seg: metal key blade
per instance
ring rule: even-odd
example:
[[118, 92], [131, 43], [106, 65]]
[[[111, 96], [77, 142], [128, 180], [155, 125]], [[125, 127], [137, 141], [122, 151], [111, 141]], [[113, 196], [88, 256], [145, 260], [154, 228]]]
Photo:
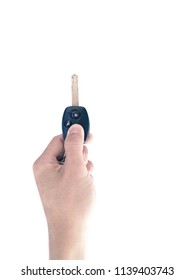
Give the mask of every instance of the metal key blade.
[[78, 86], [78, 77], [75, 73], [73, 76], [72, 74], [72, 106], [79, 106], [79, 101]]

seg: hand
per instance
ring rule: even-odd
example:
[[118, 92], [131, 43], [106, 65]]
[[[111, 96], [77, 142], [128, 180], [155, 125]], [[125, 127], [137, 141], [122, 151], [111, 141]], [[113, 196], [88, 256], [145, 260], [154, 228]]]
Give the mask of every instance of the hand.
[[[93, 168], [92, 162], [88, 160], [88, 152], [87, 148], [84, 144], [83, 146], [84, 136], [83, 128], [79, 125], [72, 125], [69, 130], [65, 142], [62, 135], [54, 137], [40, 157], [34, 162], [33, 169], [36, 182], [45, 213], [48, 225], [50, 259], [84, 259], [86, 229], [89, 217], [95, 196], [95, 191], [93, 182], [93, 178], [91, 175]], [[67, 154], [63, 165], [59, 164], [57, 158], [64, 153]], [[89, 134], [89, 139], [92, 137]]]

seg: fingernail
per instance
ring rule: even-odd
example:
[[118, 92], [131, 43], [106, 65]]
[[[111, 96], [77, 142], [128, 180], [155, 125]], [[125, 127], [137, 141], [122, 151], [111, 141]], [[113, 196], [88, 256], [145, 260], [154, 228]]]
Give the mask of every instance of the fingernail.
[[81, 130], [80, 129], [80, 125], [75, 125], [77, 124], [73, 125], [69, 128], [68, 132], [68, 136], [70, 134], [79, 134]]

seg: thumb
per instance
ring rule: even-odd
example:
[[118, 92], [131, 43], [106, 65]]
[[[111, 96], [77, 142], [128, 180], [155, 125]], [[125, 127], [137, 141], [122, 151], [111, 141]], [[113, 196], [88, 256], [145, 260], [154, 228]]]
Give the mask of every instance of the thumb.
[[66, 161], [71, 162], [77, 162], [82, 160], [83, 162], [83, 152], [82, 154], [83, 149], [84, 137], [84, 132], [82, 126], [78, 125], [79, 124], [74, 124], [69, 128], [67, 136], [65, 142], [65, 147]]

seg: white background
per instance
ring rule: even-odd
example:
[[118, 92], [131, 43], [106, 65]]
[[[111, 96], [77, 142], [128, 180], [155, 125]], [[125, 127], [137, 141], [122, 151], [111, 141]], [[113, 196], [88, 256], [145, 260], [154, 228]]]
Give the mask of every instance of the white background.
[[177, 272], [175, 279], [193, 279], [192, 267], [194, 263], [195, 241], [194, 213], [195, 161], [195, 85], [194, 81], [195, 71], [195, 10], [193, 1], [78, 1], [0, 1], [0, 106], [1, 128], [0, 153], [1, 157], [0, 190], [0, 257], [6, 267], [13, 263], [19, 267], [35, 262], [40, 265], [48, 259], [47, 229], [45, 219], [32, 173], [32, 164], [54, 135], [61, 133], [61, 118], [65, 107], [70, 105], [71, 74], [76, 73], [79, 77], [80, 104], [87, 108], [91, 122], [91, 131], [94, 135], [94, 141], [89, 148], [90, 159], [95, 163], [94, 175], [96, 184], [98, 203], [89, 241], [88, 259], [97, 264], [102, 262], [138, 266], [174, 266]]

